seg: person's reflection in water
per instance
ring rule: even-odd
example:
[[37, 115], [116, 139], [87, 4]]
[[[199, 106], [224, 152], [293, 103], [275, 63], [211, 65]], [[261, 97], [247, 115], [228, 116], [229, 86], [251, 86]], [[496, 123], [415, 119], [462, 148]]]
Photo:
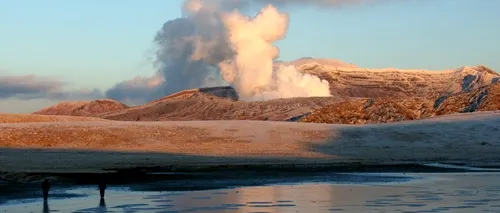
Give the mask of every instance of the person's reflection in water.
[[43, 191], [43, 195], [44, 201], [47, 201], [48, 197], [48, 193], [50, 189], [50, 182], [49, 184], [48, 179], [45, 179], [43, 183], [42, 182], [41, 187]]
[[104, 175], [101, 174], [99, 182], [99, 183], [98, 187], [99, 185], [100, 197], [103, 198], [104, 198], [106, 186], [106, 181], [105, 183]]
[[43, 213], [49, 213], [50, 211], [49, 207], [48, 202], [47, 200], [44, 200], [43, 205]]
[[104, 198], [100, 198], [99, 206], [100, 210], [106, 210], [106, 206], [105, 199]]

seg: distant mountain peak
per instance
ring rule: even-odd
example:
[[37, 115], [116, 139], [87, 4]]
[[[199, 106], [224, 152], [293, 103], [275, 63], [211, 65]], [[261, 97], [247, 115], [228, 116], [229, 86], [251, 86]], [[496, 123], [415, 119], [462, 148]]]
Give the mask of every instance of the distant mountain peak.
[[314, 65], [314, 64], [326, 66], [336, 67], [357, 68], [358, 68], [358, 66], [354, 64], [341, 61], [342, 60], [323, 58], [303, 57], [302, 57], [295, 60], [287, 62], [280, 60], [276, 60], [275, 63], [277, 65], [292, 65], [296, 67], [300, 67], [306, 65]]
[[492, 69], [484, 65], [479, 65], [475, 66], [465, 66], [458, 69], [459, 71], [466, 72], [483, 73], [481, 72], [487, 73], [492, 75], [496, 75], [500, 76], [500, 74]]

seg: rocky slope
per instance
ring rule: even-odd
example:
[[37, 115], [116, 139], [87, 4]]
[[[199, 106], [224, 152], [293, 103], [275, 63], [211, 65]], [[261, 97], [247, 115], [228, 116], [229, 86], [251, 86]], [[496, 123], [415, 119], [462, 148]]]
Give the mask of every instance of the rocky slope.
[[[92, 116], [115, 120], [140, 121], [193, 120], [301, 120], [308, 122], [346, 123], [372, 123], [419, 119], [438, 115], [469, 111], [486, 110], [498, 110], [495, 100], [499, 98], [482, 99], [486, 97], [495, 97], [498, 89], [492, 85], [499, 81], [500, 75], [485, 66], [465, 67], [453, 70], [436, 71], [416, 70], [384, 69], [370, 69], [360, 68], [355, 65], [331, 59], [302, 58], [291, 62], [276, 62], [276, 66], [283, 65], [293, 65], [303, 72], [315, 75], [329, 82], [332, 97], [296, 98], [254, 102], [248, 102], [238, 101], [238, 94], [230, 87], [219, 87], [196, 89], [182, 91], [137, 107], [128, 107], [118, 102], [110, 100], [100, 100], [92, 102], [63, 103], [40, 111], [35, 114], [46, 114]], [[311, 115], [304, 117], [313, 111]]]
[[[178, 93], [142, 106], [101, 114], [99, 117], [112, 120], [133, 121], [160, 121], [173, 120], [177, 121], [182, 120], [272, 120], [276, 121], [289, 120], [319, 108], [343, 100], [332, 97], [300, 98], [284, 99], [256, 102], [250, 102], [236, 101], [230, 98], [217, 96], [212, 94], [203, 93], [191, 91]], [[209, 91], [209, 88], [204, 89]]]
[[428, 118], [433, 116], [460, 113], [483, 111], [493, 111], [500, 110], [500, 82], [496, 82], [492, 84], [467, 91], [444, 95], [437, 98], [429, 97], [425, 98], [419, 97], [389, 98], [372, 98], [336, 103], [324, 107], [304, 117], [300, 121], [304, 122], [321, 123], [354, 124], [365, 124], [386, 123], [409, 120], [414, 120]]
[[43, 109], [33, 113], [33, 114], [46, 115], [58, 115], [81, 116], [95, 116], [103, 113], [130, 108], [124, 104], [114, 100], [106, 99], [101, 100], [85, 101], [63, 102]]
[[469, 91], [484, 86], [488, 85], [500, 78], [499, 74], [484, 66], [469, 67], [465, 67], [454, 70], [435, 71], [421, 70], [376, 69], [350, 68], [335, 67], [326, 65], [314, 64], [306, 64], [299, 67], [303, 72], [319, 76], [329, 82], [331, 93], [337, 96], [370, 98], [387, 97], [437, 97], [443, 94], [450, 94]]
[[[305, 72], [320, 76], [330, 82], [333, 97], [300, 98], [284, 99], [256, 102], [247, 102], [237, 101], [237, 95], [231, 87], [222, 87], [188, 90], [171, 95], [164, 98], [142, 106], [112, 112], [100, 115], [101, 118], [116, 120], [154, 121], [171, 120], [298, 120], [312, 111], [319, 110], [301, 120], [308, 122], [344, 123], [373, 123], [420, 119], [440, 114], [456, 113], [458, 109], [451, 109], [459, 103], [453, 102], [455, 96], [478, 91], [497, 81], [500, 76], [493, 71], [483, 66], [471, 67], [465, 67], [455, 70], [435, 71], [381, 69], [344, 68], [327, 65], [320, 65], [316, 62], [302, 64], [298, 68]], [[436, 103], [444, 101], [448, 97], [446, 101], [435, 107]]]
[[496, 80], [493, 84], [475, 89], [464, 93], [460, 93], [447, 95], [444, 95], [437, 99], [435, 105], [436, 111], [436, 115], [441, 115], [450, 114], [456, 112], [463, 113], [481, 111], [491, 111], [500, 110], [500, 82]]
[[22, 114], [8, 114], [0, 113], [0, 123], [24, 123], [47, 122], [72, 122], [95, 121], [105, 121], [107, 120], [97, 118], [89, 117], [72, 116], [48, 115], [44, 115]]
[[419, 119], [429, 117], [433, 115], [433, 102], [427, 99], [426, 98], [415, 98], [390, 98], [364, 99], [337, 103], [326, 106], [298, 120], [303, 122], [340, 124], [361, 124], [384, 123]]

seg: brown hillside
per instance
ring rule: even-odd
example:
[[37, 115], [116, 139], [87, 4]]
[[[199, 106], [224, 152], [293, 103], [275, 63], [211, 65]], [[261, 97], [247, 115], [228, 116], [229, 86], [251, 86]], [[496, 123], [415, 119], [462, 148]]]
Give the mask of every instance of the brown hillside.
[[437, 97], [443, 94], [451, 94], [468, 91], [481, 87], [486, 86], [499, 79], [499, 74], [484, 66], [466, 67], [454, 70], [437, 71], [415, 70], [381, 69], [345, 68], [334, 67], [323, 65], [307, 65], [300, 68], [303, 72], [313, 74], [321, 77], [329, 82], [331, 93], [343, 97], [381, 98], [386, 97]]
[[460, 113], [480, 111], [489, 111], [500, 110], [500, 82], [493, 83], [494, 84], [473, 90], [469, 92], [454, 95], [442, 96], [436, 104], [436, 115], [442, 115], [456, 113]]
[[272, 120], [279, 121], [291, 119], [327, 105], [340, 101], [341, 99], [330, 97], [302, 98], [280, 99], [267, 101], [253, 102], [235, 101], [230, 99], [217, 97], [218, 96], [202, 93], [182, 93], [187, 96], [180, 98], [165, 98], [160, 101], [154, 101], [145, 105], [107, 113], [100, 115], [101, 118], [114, 120], [133, 121], [141, 121], [192, 120]]
[[[320, 76], [329, 81], [333, 97], [317, 98], [298, 98], [253, 102], [236, 101], [238, 97], [231, 87], [219, 87], [188, 90], [177, 93], [141, 106], [102, 114], [100, 117], [113, 120], [144, 121], [181, 120], [288, 120], [297, 118], [325, 106], [332, 104], [331, 109], [327, 107], [320, 114], [329, 115], [324, 118], [313, 114], [315, 121], [320, 122], [347, 123], [371, 123], [418, 119], [434, 115], [433, 107], [436, 99], [444, 94], [456, 94], [463, 93], [481, 88], [492, 83], [499, 75], [484, 66], [472, 67], [466, 67], [455, 70], [443, 71], [397, 70], [383, 69], [339, 68], [325, 65], [320, 69], [316, 66], [312, 68], [306, 63], [305, 67], [301, 67], [303, 71]], [[375, 98], [372, 107], [363, 108], [366, 104], [365, 98]], [[334, 110], [334, 114], [326, 113]], [[339, 101], [354, 101], [349, 103]]]
[[336, 103], [322, 108], [301, 119], [302, 122], [320, 123], [343, 124], [364, 124], [387, 123], [408, 120], [413, 120], [425, 118], [433, 116], [433, 102], [427, 99], [417, 97], [415, 98], [399, 98], [395, 99], [391, 98], [366, 99]]
[[108, 99], [101, 99], [103, 100], [84, 101], [64, 102], [54, 105], [33, 113], [33, 114], [48, 115], [58, 115], [81, 116], [95, 116], [104, 113], [123, 109], [130, 108], [124, 104], [114, 100]]
[[[233, 119], [240, 120], [244, 119], [255, 120], [294, 120], [330, 104], [336, 111], [345, 110], [336, 114], [329, 114], [330, 110], [326, 107], [322, 113], [326, 113], [330, 117], [323, 121], [320, 115], [314, 115], [319, 122], [361, 123], [388, 122], [417, 119], [435, 114], [447, 114], [461, 111], [470, 101], [465, 101], [478, 95], [469, 92], [477, 91], [499, 80], [500, 75], [492, 70], [484, 66], [466, 67], [454, 70], [437, 71], [415, 70], [381, 69], [369, 69], [359, 68], [354, 65], [343, 64], [335, 60], [303, 58], [293, 62], [296, 67], [303, 72], [318, 76], [330, 83], [330, 89], [333, 97], [313, 98], [296, 98], [254, 102], [248, 102], [238, 101], [238, 96], [232, 87], [217, 87], [185, 90], [137, 107], [130, 108], [123, 104], [112, 100], [100, 100], [89, 102], [65, 102], [35, 113], [40, 114], [92, 116], [115, 120], [140, 121], [187, 120], [228, 120]], [[365, 109], [361, 106], [365, 106], [367, 99], [373, 99], [374, 105]], [[354, 120], [347, 119], [348, 112], [357, 113]], [[481, 109], [496, 109], [491, 102]], [[435, 104], [437, 109], [430, 113], [428, 107]], [[342, 101], [355, 101], [351, 103], [337, 103]]]
[[4, 114], [0, 113], [0, 123], [22, 123], [43, 122], [65, 122], [86, 121], [104, 121], [104, 119], [94, 118], [90, 117], [68, 116], [64, 116], [44, 115], [22, 114]]
[[365, 99], [361, 100], [336, 103], [322, 108], [301, 119], [302, 122], [323, 123], [352, 124], [363, 124], [386, 123], [408, 120], [414, 120], [432, 117], [432, 116], [441, 115], [482, 111], [493, 111], [500, 110], [500, 81], [490, 85], [459, 93], [440, 97], [436, 99], [431, 97], [427, 98], [410, 97], [404, 98], [387, 98]]
[[161, 102], [166, 100], [179, 99], [184, 99], [199, 94], [212, 95], [220, 98], [232, 100], [238, 100], [238, 96], [236, 92], [232, 87], [228, 86], [224, 86], [220, 87], [216, 87], [200, 88], [181, 91], [164, 97], [160, 99], [152, 101], [151, 103], [156, 103]]

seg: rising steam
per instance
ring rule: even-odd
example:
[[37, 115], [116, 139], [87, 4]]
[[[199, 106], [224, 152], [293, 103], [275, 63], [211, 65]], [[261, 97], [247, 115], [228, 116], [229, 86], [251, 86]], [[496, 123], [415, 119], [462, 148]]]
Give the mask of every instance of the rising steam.
[[[302, 73], [292, 66], [284, 66], [273, 69], [273, 60], [279, 57], [279, 49], [274, 43], [285, 38], [289, 23], [289, 14], [280, 12], [276, 6], [303, 4], [334, 7], [356, 3], [381, 1], [383, 0], [315, 0], [304, 1], [298, 0], [255, 0], [251, 1], [237, 0], [185, 0], [183, 7], [184, 17], [166, 22], [155, 38], [155, 42], [160, 47], [157, 53], [157, 57], [162, 75], [166, 80], [161, 90], [170, 93], [185, 89], [206, 86], [225, 85], [229, 84], [234, 87], [241, 100], [263, 100], [279, 98], [322, 96], [330, 96], [329, 83], [315, 76]], [[256, 16], [248, 16], [243, 13], [248, 6], [258, 6], [262, 8]]]
[[289, 15], [281, 13], [273, 5], [266, 5], [255, 18], [245, 15], [239, 10], [248, 5], [237, 1], [207, 0], [186, 0], [183, 6], [184, 17], [167, 22], [156, 36], [155, 41], [160, 47], [157, 53], [157, 57], [162, 73], [166, 80], [161, 90], [170, 93], [189, 88], [205, 86], [225, 85], [229, 84], [234, 87], [241, 100], [263, 100], [279, 98], [321, 96], [330, 96], [329, 84], [315, 76], [300, 73], [292, 66], [273, 69], [273, 60], [279, 56], [279, 49], [272, 44], [284, 38], [286, 34], [289, 22]]
[[318, 77], [300, 73], [293, 66], [283, 67], [273, 70], [273, 60], [279, 56], [279, 49], [273, 43], [284, 38], [287, 31], [289, 20], [289, 15], [280, 13], [275, 7], [269, 5], [263, 8], [257, 16], [253, 18], [248, 17], [237, 11], [234, 11], [223, 15], [223, 21], [227, 31], [228, 39], [235, 54], [228, 60], [223, 62], [219, 65], [223, 74], [225, 80], [234, 86], [241, 99], [262, 100], [280, 98], [322, 96], [330, 96], [329, 87], [329, 82], [320, 80]]

